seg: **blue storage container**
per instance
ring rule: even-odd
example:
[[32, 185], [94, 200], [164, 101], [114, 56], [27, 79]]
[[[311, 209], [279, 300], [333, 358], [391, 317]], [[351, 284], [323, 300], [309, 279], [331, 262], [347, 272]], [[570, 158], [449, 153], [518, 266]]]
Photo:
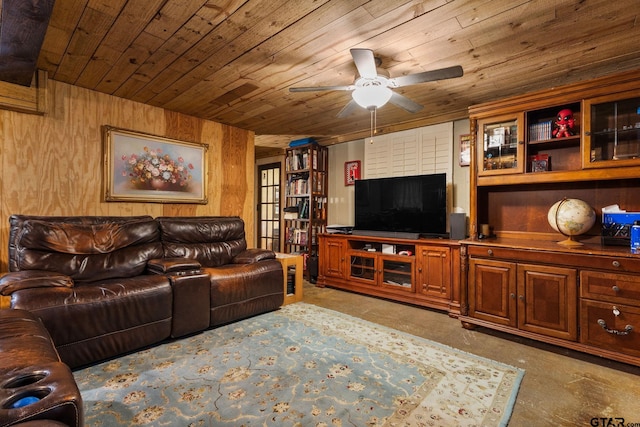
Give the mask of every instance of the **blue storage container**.
[[288, 146], [292, 148], [308, 144], [315, 144], [316, 142], [314, 138], [308, 137], [309, 138], [305, 138], [291, 141]]
[[635, 221], [640, 221], [640, 212], [621, 212], [619, 213], [604, 213], [602, 220], [602, 228], [601, 239], [603, 245], [630, 246], [631, 228]]

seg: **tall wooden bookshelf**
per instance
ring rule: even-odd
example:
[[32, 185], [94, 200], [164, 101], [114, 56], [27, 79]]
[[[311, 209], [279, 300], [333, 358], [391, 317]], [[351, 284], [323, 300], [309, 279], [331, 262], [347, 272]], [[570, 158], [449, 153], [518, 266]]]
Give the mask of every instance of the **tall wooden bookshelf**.
[[285, 228], [285, 252], [304, 255], [305, 275], [309, 280], [313, 279], [308, 267], [310, 258], [317, 259], [318, 253], [318, 235], [325, 231], [327, 214], [328, 160], [327, 148], [313, 143], [287, 149], [285, 162], [286, 180], [284, 216]]

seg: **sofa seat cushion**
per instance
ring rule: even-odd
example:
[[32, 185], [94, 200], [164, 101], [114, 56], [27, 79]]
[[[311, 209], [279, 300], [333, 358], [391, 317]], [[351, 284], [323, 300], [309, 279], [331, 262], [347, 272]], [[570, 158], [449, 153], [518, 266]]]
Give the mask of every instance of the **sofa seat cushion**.
[[62, 360], [73, 368], [128, 352], [157, 342], [169, 337], [171, 331], [172, 309], [172, 292], [168, 277], [161, 275], [144, 275], [133, 278], [111, 279], [88, 284], [76, 284], [74, 288], [57, 287], [20, 290], [12, 295], [12, 307], [31, 311], [40, 317], [50, 333]]
[[211, 311], [210, 322], [212, 327], [277, 309], [282, 305], [284, 298], [283, 273], [281, 263], [276, 260], [266, 260], [259, 263], [247, 264], [231, 264], [213, 268], [204, 268], [203, 272], [209, 274], [211, 283], [210, 300]]

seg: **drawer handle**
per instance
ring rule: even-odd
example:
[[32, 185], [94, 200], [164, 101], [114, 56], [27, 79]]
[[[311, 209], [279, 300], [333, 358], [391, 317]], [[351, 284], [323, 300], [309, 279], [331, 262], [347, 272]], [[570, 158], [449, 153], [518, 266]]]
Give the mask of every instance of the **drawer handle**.
[[615, 284], [612, 288], [612, 290], [616, 293], [620, 292], [620, 288], [616, 285]]
[[494, 250], [490, 249], [487, 251], [489, 256], [492, 256], [493, 255], [493, 251]]
[[616, 268], [620, 267], [620, 262], [616, 260], [617, 261], [613, 261], [612, 263], [613, 267], [617, 267]]
[[630, 325], [626, 325], [625, 329], [622, 331], [617, 330], [608, 328], [606, 322], [602, 319], [598, 319], [597, 322], [606, 332], [610, 334], [623, 336], [628, 335], [632, 330], [633, 332], [633, 327]]

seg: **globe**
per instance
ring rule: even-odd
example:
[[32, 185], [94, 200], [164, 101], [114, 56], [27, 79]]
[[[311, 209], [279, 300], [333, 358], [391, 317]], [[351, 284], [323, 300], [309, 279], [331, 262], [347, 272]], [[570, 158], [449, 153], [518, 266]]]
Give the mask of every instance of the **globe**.
[[571, 198], [565, 198], [553, 204], [548, 212], [548, 222], [554, 230], [559, 232], [568, 237], [568, 239], [557, 243], [567, 246], [579, 246], [583, 244], [575, 240], [574, 236], [583, 234], [590, 230], [594, 224], [596, 219], [596, 214], [593, 208], [583, 200]]

